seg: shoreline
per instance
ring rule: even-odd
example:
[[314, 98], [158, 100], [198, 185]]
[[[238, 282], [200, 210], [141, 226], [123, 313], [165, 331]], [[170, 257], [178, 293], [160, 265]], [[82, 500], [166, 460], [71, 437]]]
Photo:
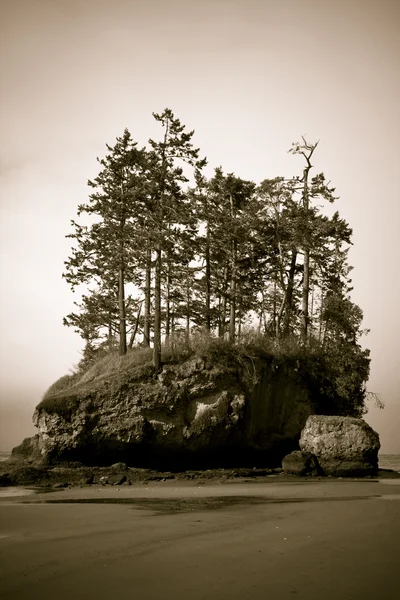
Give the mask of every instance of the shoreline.
[[[148, 468], [139, 468], [129, 467], [124, 463], [118, 463], [108, 466], [86, 466], [79, 463], [60, 463], [56, 465], [48, 465], [38, 462], [18, 459], [11, 457], [6, 460], [0, 462], [0, 495], [5, 496], [3, 491], [7, 488], [34, 488], [48, 492], [54, 489], [87, 488], [94, 486], [115, 487], [128, 487], [138, 484], [143, 486], [155, 481], [159, 485], [169, 482], [184, 482], [193, 481], [202, 485], [216, 483], [249, 482], [278, 483], [298, 481], [342, 480], [340, 477], [317, 475], [294, 475], [285, 473], [282, 468], [223, 468], [187, 470], [175, 472], [171, 471], [160, 471]], [[344, 477], [345, 480], [363, 481], [361, 480], [400, 479], [400, 471], [384, 468], [379, 468], [375, 473], [358, 477]], [[383, 460], [382, 465], [389, 464], [397, 467], [397, 463]]]
[[103, 498], [105, 502], [118, 503], [130, 498], [141, 497], [141, 491], [145, 490], [144, 495], [153, 494], [155, 498], [164, 494], [170, 496], [170, 490], [176, 490], [178, 494], [187, 497], [193, 489], [198, 496], [197, 490], [202, 489], [205, 496], [213, 495], [215, 490], [222, 489], [229, 489], [229, 495], [237, 496], [236, 490], [241, 489], [245, 486], [250, 496], [262, 486], [262, 490], [271, 489], [291, 489], [296, 490], [295, 498], [301, 486], [327, 486], [326, 490], [335, 490], [335, 485], [341, 490], [344, 484], [347, 490], [350, 483], [356, 486], [363, 486], [364, 490], [378, 484], [398, 486], [400, 491], [400, 473], [389, 470], [380, 470], [376, 476], [360, 477], [336, 477], [287, 475], [283, 472], [262, 476], [254, 476], [250, 478], [224, 475], [219, 477], [208, 473], [206, 477], [178, 473], [176, 477], [164, 477], [160, 476], [145, 478], [130, 482], [126, 481], [121, 484], [101, 483], [60, 483], [51, 484], [47, 483], [40, 485], [36, 482], [26, 485], [20, 485], [0, 486], [0, 505], [5, 501], [24, 499], [33, 503], [55, 501], [68, 502], [68, 498], [74, 502], [89, 502], [96, 499]]
[[162, 472], [149, 469], [138, 469], [117, 465], [109, 467], [43, 467], [11, 461], [0, 466], [0, 490], [10, 488], [35, 488], [43, 490], [79, 488], [90, 488], [94, 486], [111, 487], [129, 487], [135, 485], [147, 485], [151, 483], [164, 484], [168, 482], [174, 483], [193, 482], [202, 485], [242, 482], [251, 483], [279, 483], [297, 481], [321, 481], [328, 480], [367, 481], [391, 479], [400, 479], [400, 472], [388, 469], [379, 469], [375, 474], [359, 477], [338, 477], [318, 475], [309, 475], [305, 476], [288, 474], [281, 469], [215, 469], [175, 472]]

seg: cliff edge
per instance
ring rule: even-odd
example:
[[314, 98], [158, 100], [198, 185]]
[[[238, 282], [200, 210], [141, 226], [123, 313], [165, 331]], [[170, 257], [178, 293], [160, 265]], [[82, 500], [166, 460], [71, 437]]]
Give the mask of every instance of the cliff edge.
[[135, 366], [125, 371], [97, 377], [95, 381], [79, 382], [66, 390], [46, 396], [34, 412], [34, 422], [39, 431], [35, 441], [35, 455], [50, 465], [64, 461], [76, 461], [89, 465], [101, 465], [121, 461], [134, 466], [168, 469], [236, 466], [279, 465], [283, 456], [297, 447], [300, 434], [308, 416], [314, 412], [314, 404], [309, 391], [294, 362], [278, 364], [272, 360], [260, 359], [256, 361], [249, 359], [238, 364], [192, 356], [179, 364], [166, 364], [158, 375], [150, 364]]

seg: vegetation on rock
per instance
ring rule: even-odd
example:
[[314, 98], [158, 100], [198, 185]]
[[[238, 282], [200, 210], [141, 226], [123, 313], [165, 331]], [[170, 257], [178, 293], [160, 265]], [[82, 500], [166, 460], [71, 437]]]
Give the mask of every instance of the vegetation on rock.
[[[309, 391], [314, 403], [315, 411], [321, 414], [331, 414], [359, 416], [365, 412], [365, 382], [368, 377], [369, 361], [367, 352], [357, 357], [352, 357], [354, 362], [350, 370], [352, 355], [338, 352], [336, 348], [324, 348], [317, 344], [302, 345], [301, 340], [294, 338], [283, 340], [253, 332], [244, 335], [234, 343], [222, 338], [215, 338], [203, 333], [191, 336], [188, 341], [182, 340], [172, 341], [163, 347], [162, 359], [165, 366], [182, 363], [192, 357], [198, 357], [222, 373], [235, 373], [240, 379], [245, 388], [249, 390], [257, 384], [261, 373], [267, 364], [273, 369], [288, 368], [296, 371]], [[122, 386], [127, 379], [131, 383], [158, 378], [152, 360], [152, 352], [150, 348], [136, 347], [121, 356], [116, 352], [107, 352], [90, 363], [85, 362], [72, 374], [61, 378], [50, 387], [37, 408], [46, 412], [65, 415], [76, 408], [78, 395], [101, 386], [103, 382], [113, 380], [116, 386]]]
[[298, 362], [314, 397], [320, 396], [323, 413], [359, 416], [365, 410], [366, 384], [369, 373], [369, 351], [361, 348], [362, 311], [351, 299], [351, 270], [347, 258], [353, 232], [336, 211], [330, 218], [323, 213], [321, 202], [335, 202], [335, 191], [323, 173], [312, 174], [311, 159], [318, 146], [303, 139], [288, 151], [304, 160], [301, 174], [288, 178], [279, 176], [256, 183], [216, 168], [213, 176], [207, 180], [203, 171], [206, 164], [192, 143], [194, 132], [187, 130], [168, 108], [154, 116], [162, 131], [160, 139], [140, 148], [126, 128], [113, 147], [107, 144], [107, 156], [99, 160], [101, 172], [89, 185], [93, 191], [88, 202], [77, 207], [83, 222], [72, 221], [74, 246], [65, 266], [64, 277], [74, 290], [86, 287], [76, 311], [66, 316], [63, 323], [74, 328], [86, 342], [83, 357], [76, 372], [59, 380], [47, 392], [43, 402], [60, 410], [67, 390], [72, 391], [107, 376], [118, 377], [138, 366], [153, 364], [154, 372], [147, 371], [149, 376], [155, 376], [165, 363], [182, 360], [193, 354], [222, 362], [231, 367], [235, 364], [245, 365], [241, 374], [254, 374], [253, 362], [258, 359], [289, 363]]

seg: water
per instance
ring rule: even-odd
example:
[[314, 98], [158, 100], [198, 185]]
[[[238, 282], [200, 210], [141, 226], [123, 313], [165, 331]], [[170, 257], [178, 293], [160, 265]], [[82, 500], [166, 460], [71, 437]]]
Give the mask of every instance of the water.
[[11, 452], [8, 452], [0, 451], [0, 462], [3, 461], [7, 460], [11, 455]]
[[36, 491], [32, 489], [19, 486], [17, 487], [8, 487], [0, 488], [0, 499], [4, 498], [15, 497], [26, 496], [31, 495], [36, 493]]
[[400, 473], [400, 454], [379, 454], [378, 459], [379, 457], [379, 468], [384, 469], [390, 469], [396, 471]]

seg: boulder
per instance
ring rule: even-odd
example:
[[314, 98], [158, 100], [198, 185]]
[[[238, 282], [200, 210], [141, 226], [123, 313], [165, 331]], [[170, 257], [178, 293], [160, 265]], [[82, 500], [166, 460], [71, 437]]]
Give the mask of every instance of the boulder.
[[115, 470], [122, 471], [126, 470], [127, 468], [126, 464], [122, 462], [118, 462], [113, 464], [112, 464], [110, 468]]
[[34, 437], [26, 438], [21, 442], [21, 444], [13, 448], [11, 454], [11, 460], [19, 460], [32, 463], [33, 462], [41, 461], [42, 458], [39, 446], [39, 437], [37, 433]]
[[379, 436], [363, 419], [337, 416], [310, 415], [301, 434], [299, 445], [302, 451], [314, 454], [324, 474], [335, 476], [357, 476], [376, 475], [378, 467], [378, 452], [380, 447]]
[[283, 457], [282, 464], [282, 468], [286, 474], [301, 475], [299, 476], [310, 475], [318, 475], [322, 473], [315, 455], [308, 452], [300, 451], [295, 451]]
[[126, 476], [127, 475], [119, 473], [121, 474], [110, 475], [108, 478], [108, 483], [111, 485], [116, 485], [114, 486], [121, 485], [127, 480], [127, 478]]

